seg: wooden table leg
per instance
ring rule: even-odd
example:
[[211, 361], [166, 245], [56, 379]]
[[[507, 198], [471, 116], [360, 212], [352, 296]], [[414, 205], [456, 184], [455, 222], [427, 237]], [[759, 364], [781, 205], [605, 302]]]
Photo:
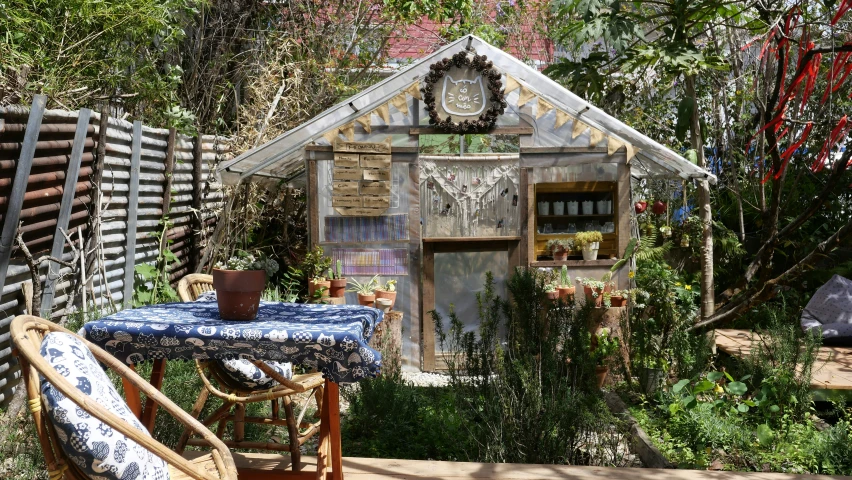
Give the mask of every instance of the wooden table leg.
[[339, 387], [336, 383], [326, 380], [325, 388], [328, 396], [328, 402], [326, 402], [326, 410], [328, 413], [330, 434], [331, 452], [332, 480], [343, 480], [342, 461], [342, 447], [340, 425]]
[[[125, 392], [125, 398], [129, 408], [134, 415], [141, 421], [142, 419], [142, 413], [141, 394], [140, 390], [127, 379], [122, 378], [122, 381]], [[132, 364], [127, 366], [135, 372], [136, 370], [135, 365]]]
[[[152, 435], [158, 406], [151, 398], [148, 398], [145, 403], [144, 409], [142, 412], [141, 424], [147, 429]], [[166, 368], [166, 359], [156, 359], [153, 363], [150, 381], [151, 385], [158, 390], [161, 390], [163, 380]]]
[[328, 386], [330, 382], [326, 378], [323, 396], [323, 407], [321, 411], [320, 424], [320, 429], [317, 454], [316, 480], [326, 480], [327, 475], [329, 468], [329, 462], [330, 425], [331, 421], [328, 412], [328, 401], [329, 391]]

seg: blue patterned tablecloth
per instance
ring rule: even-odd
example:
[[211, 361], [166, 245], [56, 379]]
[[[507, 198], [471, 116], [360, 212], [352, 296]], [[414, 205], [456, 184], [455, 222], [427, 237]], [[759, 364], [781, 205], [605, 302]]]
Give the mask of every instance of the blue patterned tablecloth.
[[220, 319], [217, 302], [191, 302], [156, 305], [124, 310], [84, 325], [79, 333], [125, 363], [135, 364], [154, 359], [249, 359], [287, 361], [317, 369], [327, 378], [337, 383], [351, 383], [377, 374], [381, 367], [381, 354], [367, 346], [375, 327], [382, 319], [381, 311], [368, 307], [352, 305], [326, 305], [261, 302], [256, 321], [229, 321]]

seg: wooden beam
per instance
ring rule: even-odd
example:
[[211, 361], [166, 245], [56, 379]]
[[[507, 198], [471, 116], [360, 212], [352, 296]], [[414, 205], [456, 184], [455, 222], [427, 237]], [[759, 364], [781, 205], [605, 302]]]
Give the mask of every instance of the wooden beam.
[[422, 355], [423, 363], [421, 368], [425, 371], [435, 371], [435, 326], [432, 317], [428, 312], [434, 310], [435, 306], [434, 277], [434, 244], [428, 243], [423, 243], [423, 257], [422, 320], [421, 318], [422, 330], [421, 334], [423, 348]]
[[520, 236], [495, 236], [491, 237], [431, 237], [423, 239], [423, 243], [459, 243], [468, 242], [472, 243], [481, 242], [508, 241], [510, 242], [522, 240]]
[[[174, 157], [177, 131], [173, 126], [169, 131], [165, 163], [164, 183], [163, 185], [164, 191], [163, 198], [161, 223], [165, 225], [169, 219], [171, 203], [171, 193], [173, 181], [174, 163]], [[159, 248], [162, 253], [167, 247], [167, 243], [168, 239], [166, 235], [163, 235], [160, 240]], [[164, 269], [166, 265], [162, 264], [159, 268]]]
[[2, 230], [0, 234], [0, 293], [4, 287], [11, 257], [12, 246], [17, 232], [21, 209], [29, 178], [47, 98], [45, 95], [36, 95], [31, 106], [26, 130], [18, 160], [16, 164], [15, 174], [8, 202]]
[[[567, 146], [559, 147], [554, 147], [520, 146], [520, 154], [528, 154], [532, 155], [539, 154], [568, 153], [607, 153], [608, 151], [606, 147], [571, 147]], [[614, 159], [612, 163], [617, 162]]]
[[201, 246], [204, 225], [201, 214], [202, 206], [202, 189], [203, 181], [202, 158], [202, 136], [200, 132], [195, 137], [193, 156], [193, 190], [192, 207], [194, 211], [194, 215], [192, 215], [193, 226], [192, 235], [192, 245], [190, 251], [190, 264], [189, 271], [196, 273], [200, 272]]
[[[101, 187], [104, 168], [104, 161], [106, 150], [109, 113], [109, 104], [107, 100], [101, 105], [96, 151], [93, 164], [94, 175], [92, 189], [92, 214], [87, 224], [88, 241], [85, 250], [90, 253], [86, 256], [85, 270], [90, 273], [83, 288], [93, 291], [94, 279], [98, 270], [95, 265], [99, 260], [97, 247], [100, 243], [100, 229], [97, 225], [101, 220]], [[107, 286], [106, 296], [110, 297]], [[93, 297], [91, 302], [96, 302]]]
[[126, 242], [124, 274], [123, 296], [122, 301], [125, 308], [132, 308], [132, 299], [135, 261], [137, 226], [137, 219], [139, 196], [140, 159], [141, 159], [142, 122], [138, 120], [133, 122], [129, 191], [127, 214]]
[[[392, 148], [391, 153], [418, 153], [420, 147], [414, 146], [396, 146]], [[322, 145], [307, 145], [305, 148], [306, 151], [324, 152], [333, 152], [332, 146]], [[406, 127], [406, 131], [403, 133], [408, 134], [408, 127]]]
[[[63, 231], [67, 233], [68, 226], [74, 199], [79, 172], [92, 111], [84, 108], [79, 111], [75, 135], [66, 173], [62, 197], [50, 255], [54, 258], [61, 260], [66, 241]], [[55, 293], [56, 280], [58, 279], [61, 265], [54, 262], [48, 262], [46, 279], [41, 302], [40, 317], [50, 319]]]
[[520, 241], [518, 245], [518, 253], [519, 257], [517, 261], [517, 266], [524, 266], [528, 265], [529, 251], [529, 223], [528, 208], [529, 196], [528, 189], [530, 170], [525, 168], [521, 168], [519, 174], [518, 208], [519, 216], [519, 228]]
[[[530, 135], [534, 134], [534, 128], [530, 127], [520, 127], [508, 126], [506, 127], [498, 127], [481, 133], [491, 135]], [[453, 133], [430, 127], [412, 127], [409, 132], [410, 135], [423, 135], [446, 134], [451, 134]]]
[[317, 168], [317, 164], [315, 160], [306, 160], [308, 164], [308, 180], [307, 184], [308, 196], [308, 217], [309, 227], [308, 231], [309, 247], [312, 248], [320, 242], [319, 233], [319, 213]]
[[402, 352], [402, 362], [407, 358], [414, 360], [414, 366], [418, 366], [421, 355], [421, 333], [423, 320], [422, 313], [422, 291], [421, 264], [422, 252], [420, 216], [419, 171], [419, 161], [409, 165], [409, 191], [399, 193], [409, 195], [409, 255], [410, 267], [409, 324], [410, 340], [412, 345], [411, 352]]

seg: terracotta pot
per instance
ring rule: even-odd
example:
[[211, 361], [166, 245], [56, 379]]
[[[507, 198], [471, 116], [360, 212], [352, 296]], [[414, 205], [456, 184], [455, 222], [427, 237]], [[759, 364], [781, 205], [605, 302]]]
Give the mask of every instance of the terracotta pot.
[[552, 253], [553, 259], [557, 261], [563, 261], [567, 260], [568, 254], [567, 250], [562, 249], [564, 250], [554, 251]]
[[557, 290], [550, 292], [546, 292], [546, 293], [548, 300], [554, 301], [558, 299], [559, 298], [559, 294], [558, 290]]
[[620, 296], [612, 296], [610, 299], [611, 307], [623, 307], [627, 305], [627, 298]]
[[596, 383], [598, 388], [602, 388], [606, 381], [609, 370], [609, 367], [605, 366], [596, 366], [595, 371], [596, 379]]
[[339, 279], [334, 279], [330, 280], [330, 284], [329, 291], [330, 296], [336, 298], [344, 297], [347, 283], [347, 278], [341, 278]]
[[329, 291], [331, 286], [331, 282], [327, 280], [320, 282], [309, 281], [309, 296], [311, 299], [314, 297], [314, 293], [322, 287], [325, 287], [325, 290], [321, 293], [321, 297], [329, 297], [330, 293]]
[[381, 298], [385, 298], [391, 300], [391, 308], [392, 310], [397, 294], [396, 290], [392, 292], [381, 290], [376, 290], [374, 293], [376, 299]]
[[252, 270], [242, 271], [213, 269], [213, 285], [217, 295], [220, 318], [226, 320], [252, 320], [256, 318], [259, 306], [260, 298], [266, 283], [266, 273], [262, 270]]
[[566, 299], [569, 301], [573, 301], [576, 289], [575, 286], [566, 287], [560, 286], [557, 289], [559, 294], [559, 298]]
[[597, 292], [597, 296], [593, 296], [593, 291], [589, 286], [584, 286], [584, 293], [587, 301], [594, 301], [594, 306], [598, 308], [602, 306], [603, 298], [603, 292], [609, 291], [610, 287], [608, 285], [603, 289], [605, 290], [595, 289]]
[[360, 305], [365, 306], [373, 306], [374, 302], [375, 302], [376, 296], [375, 294], [364, 295], [360, 293], [358, 293], [358, 300]]

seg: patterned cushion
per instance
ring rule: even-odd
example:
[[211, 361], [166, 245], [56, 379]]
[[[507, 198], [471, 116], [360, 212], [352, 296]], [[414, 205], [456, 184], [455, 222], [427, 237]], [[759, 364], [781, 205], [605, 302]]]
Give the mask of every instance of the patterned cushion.
[[834, 275], [830, 280], [816, 291], [803, 311], [801, 318], [801, 325], [804, 330], [820, 329], [825, 343], [836, 345], [852, 345], [852, 281], [839, 275]]
[[[231, 379], [251, 390], [267, 389], [274, 386], [278, 383], [249, 360], [243, 359], [237, 360], [218, 360], [216, 361], [221, 371]], [[267, 361], [265, 363], [286, 379], [291, 379], [293, 375], [292, 364], [288, 362]], [[195, 301], [199, 302], [212, 302], [217, 301], [216, 291], [202, 292]]]
[[[56, 428], [56, 433], [62, 449], [70, 460], [93, 480], [169, 480], [167, 463], [135, 442], [89, 414], [65, 396], [51, 384], [43, 380], [41, 390], [46, 402], [46, 410]], [[40, 352], [50, 365], [73, 385], [103, 407], [116, 415], [147, 436], [148, 432], [135, 417], [89, 349], [75, 335], [59, 332], [52, 332], [45, 336]]]

